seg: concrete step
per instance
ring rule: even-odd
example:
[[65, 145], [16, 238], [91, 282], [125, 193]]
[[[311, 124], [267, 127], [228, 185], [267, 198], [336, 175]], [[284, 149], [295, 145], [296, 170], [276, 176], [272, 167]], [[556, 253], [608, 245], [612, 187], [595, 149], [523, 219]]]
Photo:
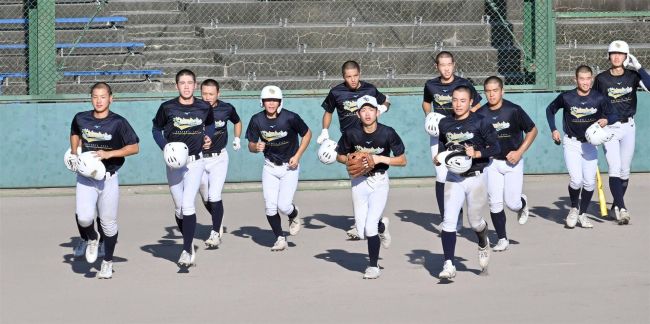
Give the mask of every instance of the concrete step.
[[479, 22], [485, 11], [483, 0], [421, 0], [399, 1], [278, 1], [200, 3], [188, 3], [185, 10], [193, 23], [209, 23], [216, 20], [221, 24], [240, 24], [244, 22], [250, 24], [278, 24], [286, 18], [288, 23], [345, 23], [353, 18], [358, 23], [366, 22], [383, 23], [407, 23], [412, 22], [418, 17], [422, 17], [423, 22], [455, 21], [460, 22]]
[[175, 11], [112, 11], [111, 16], [122, 16], [128, 18], [127, 26], [144, 24], [148, 25], [155, 24], [166, 24], [173, 25], [178, 24], [185, 25], [189, 23], [188, 17], [185, 12]]
[[171, 1], [153, 1], [151, 0], [141, 1], [125, 0], [127, 1], [114, 0], [110, 0], [106, 7], [108, 10], [115, 11], [177, 11], [180, 9], [179, 4], [182, 2], [177, 0]]
[[457, 24], [441, 23], [439, 24], [425, 24], [418, 26], [411, 24], [360, 24], [350, 27], [343, 24], [333, 25], [292, 25], [287, 27], [273, 26], [219, 26], [215, 28], [205, 27], [201, 28], [200, 33], [205, 39], [206, 48], [223, 49], [229, 49], [232, 44], [237, 44], [239, 49], [284, 48], [290, 49], [297, 48], [301, 43], [306, 44], [308, 48], [354, 48], [365, 47], [369, 43], [373, 43], [376, 48], [389, 47], [432, 47], [436, 44], [446, 44], [450, 46], [490, 46], [490, 25], [478, 23], [461, 23]]
[[146, 44], [146, 52], [155, 51], [188, 50], [204, 50], [203, 42], [204, 42], [202, 38], [194, 37], [133, 37], [131, 40], [135, 42], [142, 42]]
[[150, 51], [144, 53], [147, 63], [152, 65], [155, 64], [178, 63], [192, 63], [215, 64], [215, 55], [214, 51], [208, 50], [183, 50], [179, 51]]
[[[340, 68], [342, 63], [350, 59], [357, 60], [361, 65], [363, 74], [385, 75], [391, 71], [396, 75], [409, 74], [435, 74], [433, 60], [437, 52], [433, 49], [402, 48], [400, 49], [377, 49], [373, 52], [368, 52], [364, 49], [326, 50], [315, 50], [300, 54], [296, 51], [276, 50], [252, 51], [241, 51], [236, 54], [222, 53], [217, 53], [216, 61], [227, 66], [227, 76], [231, 77], [240, 76], [247, 76], [253, 73], [258, 77], [270, 77], [301, 76], [317, 77], [320, 71], [324, 71], [327, 76], [340, 76]], [[491, 47], [452, 47], [444, 49], [454, 52], [458, 69], [465, 72], [476, 71], [496, 71], [508, 64], [504, 58], [500, 62], [497, 58], [499, 53]]]
[[[608, 44], [601, 45], [580, 45], [576, 48], [563, 45], [556, 48], [556, 70], [560, 72], [567, 72], [574, 71], [576, 67], [582, 64], [586, 64], [595, 69], [605, 69], [609, 67], [607, 51]], [[633, 44], [630, 50], [642, 64], [648, 61], [650, 65], [650, 44], [646, 43], [647, 44]]]
[[196, 28], [192, 25], [177, 25], [160, 24], [156, 25], [130, 25], [125, 28], [128, 33], [130, 37], [140, 38], [153, 37], [192, 37], [196, 36]]
[[[162, 82], [156, 81], [151, 82], [147, 81], [120, 81], [100, 80], [103, 81], [108, 81], [112, 89], [114, 94], [125, 93], [140, 93], [163, 92], [163, 86]], [[58, 83], [56, 87], [56, 92], [59, 94], [87, 94], [90, 88], [94, 84], [93, 80], [89, 82], [76, 83], [62, 82]], [[26, 82], [13, 82], [6, 86], [2, 86], [2, 95], [27, 95], [28, 88]]]
[[70, 71], [82, 71], [105, 70], [130, 70], [135, 69], [139, 70], [144, 68], [145, 60], [143, 55], [105, 55], [101, 56], [97, 55], [81, 55], [77, 56], [72, 56], [63, 58], [59, 57], [57, 59], [57, 66], [63, 66], [63, 70]]
[[620, 19], [559, 19], [556, 25], [556, 41], [558, 45], [574, 44], [575, 41], [578, 45], [593, 44], [591, 45], [600, 44], [607, 45], [612, 41], [618, 39], [622, 39], [631, 44], [636, 43], [644, 43], [648, 42], [650, 33], [650, 23], [633, 19]]
[[224, 66], [220, 64], [192, 63], [169, 63], [159, 64], [147, 63], [145, 65], [145, 69], [159, 69], [163, 71], [163, 75], [157, 77], [157, 79], [174, 78], [177, 72], [183, 69], [189, 69], [193, 71], [199, 79], [212, 78], [224, 78]]

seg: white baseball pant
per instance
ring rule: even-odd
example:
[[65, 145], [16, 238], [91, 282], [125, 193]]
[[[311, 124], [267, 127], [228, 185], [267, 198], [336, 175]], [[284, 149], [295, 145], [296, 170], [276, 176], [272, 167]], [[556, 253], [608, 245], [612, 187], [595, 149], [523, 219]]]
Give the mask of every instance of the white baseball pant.
[[204, 159], [204, 172], [202, 176], [199, 192], [202, 198], [203, 202], [216, 202], [222, 200], [222, 193], [228, 169], [229, 159], [228, 154], [226, 149], [222, 149], [220, 155]]
[[183, 215], [193, 215], [196, 213], [195, 206], [195, 199], [201, 183], [201, 179], [204, 171], [204, 159], [199, 159], [187, 163], [183, 168], [175, 169], [166, 166], [168, 183], [175, 207], [175, 216], [181, 220]]
[[588, 191], [592, 191], [595, 189], [596, 179], [596, 172], [598, 160], [597, 157], [597, 150], [595, 146], [587, 142], [581, 142], [576, 139], [565, 135], [563, 139], [564, 157], [566, 165], [570, 178], [570, 187], [573, 189], [578, 189], [583, 188]]
[[444, 218], [442, 224], [442, 230], [446, 232], [456, 232], [457, 223], [460, 211], [466, 200], [467, 204], [467, 214], [469, 224], [475, 232], [479, 232], [485, 229], [487, 224], [481, 215], [482, 208], [487, 207], [487, 178], [485, 173], [470, 177], [463, 177], [450, 172], [447, 175], [445, 189], [445, 203]]
[[113, 236], [118, 232], [117, 219], [117, 214], [119, 198], [119, 190], [118, 177], [117, 173], [111, 175], [107, 174], [106, 178], [102, 180], [96, 180], [79, 175], [77, 175], [76, 195], [76, 212], [79, 223], [82, 227], [89, 227], [94, 221], [96, 212], [99, 212], [100, 221], [103, 231], [106, 236]]
[[389, 178], [387, 173], [382, 174], [378, 173], [372, 176], [359, 176], [351, 180], [352, 190], [353, 207], [356, 227], [360, 239], [364, 239], [364, 237], [370, 237], [378, 235], [378, 226], [386, 204], [389, 190]]
[[265, 202], [265, 211], [267, 216], [273, 216], [279, 213], [286, 215], [290, 214], [294, 211], [293, 200], [297, 188], [299, 176], [299, 167], [290, 170], [288, 162], [278, 166], [265, 159], [262, 176], [263, 193]]
[[617, 122], [609, 126], [610, 131], [612, 131], [614, 135], [612, 139], [604, 144], [604, 149], [608, 165], [608, 175], [611, 177], [617, 177], [625, 180], [629, 179], [631, 166], [635, 148], [635, 121], [630, 117], [630, 121], [626, 123]]
[[[436, 182], [438, 182], [445, 183], [448, 171], [448, 170], [444, 164], [445, 163], [440, 163], [440, 165], [434, 165], [436, 173]], [[430, 136], [430, 143], [432, 160], [433, 162], [433, 158], [438, 154], [439, 137]]]
[[488, 167], [485, 168], [487, 176], [489, 206], [492, 213], [497, 213], [504, 210], [504, 198], [506, 206], [511, 210], [518, 211], [522, 208], [522, 203], [521, 198], [523, 186], [523, 174], [524, 162], [523, 157], [518, 163], [514, 165], [504, 160], [492, 159]]

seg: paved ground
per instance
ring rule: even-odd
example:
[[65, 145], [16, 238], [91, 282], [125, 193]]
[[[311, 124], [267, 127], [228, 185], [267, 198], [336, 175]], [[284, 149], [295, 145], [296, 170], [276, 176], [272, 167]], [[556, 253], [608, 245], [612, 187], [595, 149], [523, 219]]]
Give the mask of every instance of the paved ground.
[[[232, 190], [224, 195], [227, 233], [219, 250], [204, 250], [203, 243], [211, 228], [200, 224], [196, 237], [198, 266], [183, 273], [175, 264], [181, 250], [181, 239], [173, 225], [171, 199], [164, 186], [123, 187], [120, 210], [120, 235], [116, 253], [115, 272], [113, 280], [96, 280], [99, 262], [91, 265], [72, 258], [71, 249], [75, 236], [73, 190], [67, 189], [0, 191], [0, 323], [90, 323], [285, 322], [380, 322], [549, 323], [572, 322], [609, 323], [650, 323], [650, 241], [648, 235], [650, 224], [643, 201], [649, 197], [650, 174], [634, 174], [626, 199], [632, 214], [631, 226], [617, 226], [609, 219], [594, 218], [595, 229], [565, 229], [562, 221], [567, 212], [567, 175], [526, 177], [525, 187], [531, 203], [533, 216], [525, 226], [517, 225], [514, 213], [508, 213], [511, 249], [504, 253], [493, 253], [488, 275], [479, 275], [475, 238], [472, 231], [464, 230], [456, 248], [458, 275], [452, 283], [443, 283], [436, 278], [442, 264], [442, 250], [438, 235], [440, 219], [434, 199], [431, 179], [394, 182], [385, 214], [391, 218], [390, 230], [394, 239], [391, 248], [381, 252], [382, 277], [373, 281], [361, 279], [366, 263], [366, 242], [346, 241], [344, 231], [352, 224], [350, 191], [339, 184], [321, 183], [307, 185], [295, 195], [306, 226], [296, 237], [290, 237], [291, 247], [287, 252], [270, 253], [273, 238], [263, 213], [262, 194], [254, 186], [229, 186]], [[209, 218], [203, 209], [198, 222], [208, 224]], [[335, 189], [316, 190], [323, 186]], [[592, 212], [598, 211], [594, 202]]]

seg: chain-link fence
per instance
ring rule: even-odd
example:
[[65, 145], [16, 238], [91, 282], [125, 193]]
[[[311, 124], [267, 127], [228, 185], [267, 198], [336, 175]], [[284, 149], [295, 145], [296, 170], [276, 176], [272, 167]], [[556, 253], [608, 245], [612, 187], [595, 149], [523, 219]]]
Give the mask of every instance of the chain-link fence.
[[[571, 81], [566, 78], [578, 63], [602, 62], [607, 43], [615, 38], [627, 39], [632, 45], [641, 44], [650, 27], [643, 17], [626, 17], [613, 20], [612, 24], [587, 21], [568, 16], [556, 25], [551, 0], [337, 0], [290, 1], [128, 0], [28, 0], [24, 1], [0, 0], [0, 74], [3, 94], [49, 94], [86, 93], [89, 83], [99, 80], [111, 82], [117, 92], [161, 92], [174, 90], [174, 74], [183, 67], [193, 70], [200, 80], [211, 77], [219, 81], [226, 90], [257, 90], [271, 82], [285, 89], [326, 89], [341, 82], [340, 67], [348, 59], [361, 63], [363, 78], [383, 88], [419, 88], [436, 74], [433, 58], [443, 49], [455, 54], [457, 73], [479, 84], [489, 75], [501, 75], [510, 88], [552, 90]], [[554, 0], [560, 3], [573, 0]]]

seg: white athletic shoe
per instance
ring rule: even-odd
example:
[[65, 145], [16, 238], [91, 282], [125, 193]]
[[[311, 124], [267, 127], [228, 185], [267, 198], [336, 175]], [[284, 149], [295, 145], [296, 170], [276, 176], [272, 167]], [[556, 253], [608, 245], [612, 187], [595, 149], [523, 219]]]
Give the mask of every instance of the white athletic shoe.
[[213, 230], [212, 229], [209, 237], [205, 242], [206, 247], [213, 248], [215, 248], [219, 246], [221, 242], [221, 237], [220, 233]]
[[497, 252], [501, 252], [507, 250], [509, 246], [509, 240], [505, 238], [503, 238], [498, 240], [497, 244], [493, 247], [493, 251]]
[[364, 274], [363, 279], [376, 279], [380, 276], [381, 272], [379, 267], [367, 267]]
[[577, 223], [578, 219], [578, 209], [576, 208], [571, 208], [568, 215], [567, 214], [566, 222], [566, 226], [570, 228], [574, 228]]
[[350, 240], [359, 240], [360, 238], [358, 234], [357, 228], [356, 227], [356, 223], [351, 229], [346, 232], [347, 235]]
[[296, 211], [296, 217], [293, 217], [295, 218], [289, 220], [289, 231], [290, 235], [297, 235], [298, 233], [301, 229], [301, 220], [299, 216], [299, 211], [298, 207], [294, 205], [294, 207]]
[[93, 263], [97, 260], [98, 256], [99, 241], [97, 240], [89, 240], [87, 246], [85, 256], [88, 263]]
[[284, 236], [279, 236], [271, 249], [272, 252], [282, 251], [288, 248], [288, 244], [285, 237]]
[[482, 248], [480, 247], [478, 248], [478, 252], [479, 264], [483, 272], [487, 269], [489, 263], [490, 257], [490, 251], [489, 246], [490, 248], [489, 238], [486, 238], [486, 246]]
[[87, 241], [86, 241], [82, 239], [81, 238], [77, 245], [73, 247], [73, 256], [76, 258], [78, 258], [85, 255], [87, 247]]
[[593, 224], [589, 221], [586, 213], [585, 213], [578, 215], [578, 222], [582, 228], [593, 228]]
[[194, 246], [192, 246], [192, 252], [191, 254], [184, 250], [182, 252], [178, 262], [179, 265], [182, 266], [190, 267], [195, 264], [195, 255]]
[[626, 208], [621, 208], [620, 211], [620, 219], [619, 224], [621, 225], [625, 225], [629, 224], [630, 220], [630, 215]]
[[111, 261], [102, 261], [101, 268], [101, 269], [98, 275], [98, 279], [110, 279], [112, 278], [113, 270], [112, 265], [113, 267], [113, 262]]
[[524, 225], [527, 221], [529, 216], [529, 207], [527, 197], [525, 194], [522, 194], [521, 197], [525, 202], [525, 207], [521, 208], [518, 213], [518, 221], [520, 225]]
[[381, 241], [382, 246], [385, 248], [389, 248], [391, 244], [392, 240], [391, 236], [388, 229], [389, 223], [390, 222], [388, 218], [384, 216], [381, 220], [385, 227], [385, 229], [383, 233], [379, 233], [379, 237]]
[[98, 258], [103, 258], [105, 255], [105, 242], [100, 242], [98, 250]]
[[442, 271], [439, 274], [439, 279], [451, 279], [455, 277], [456, 273], [456, 269], [451, 260], [446, 260], [444, 263]]

